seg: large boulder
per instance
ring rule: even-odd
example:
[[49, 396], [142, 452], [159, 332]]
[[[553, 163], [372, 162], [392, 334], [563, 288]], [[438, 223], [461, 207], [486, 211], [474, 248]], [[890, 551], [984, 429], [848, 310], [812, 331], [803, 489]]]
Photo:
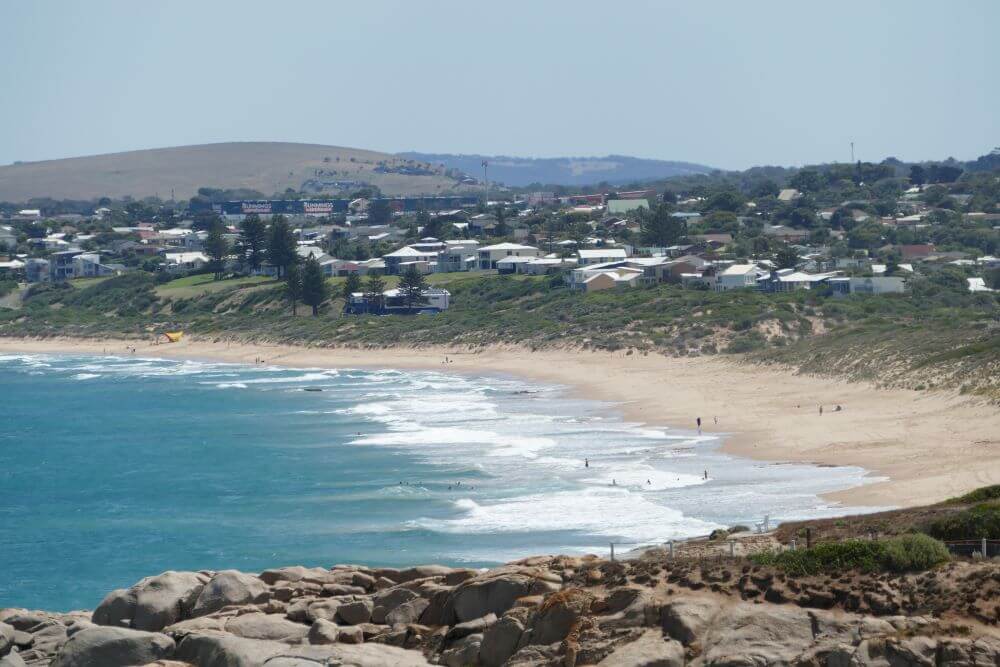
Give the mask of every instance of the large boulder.
[[790, 664], [814, 644], [814, 612], [790, 605], [754, 605], [744, 603], [725, 608], [716, 615], [711, 624], [698, 638], [702, 646], [702, 654], [707, 664], [731, 665], [776, 664]]
[[335, 623], [322, 619], [317, 619], [309, 629], [308, 634], [308, 642], [313, 645], [321, 645], [337, 643], [339, 635], [339, 628]]
[[541, 644], [545, 645], [563, 641], [568, 635], [573, 627], [577, 625], [580, 618], [589, 612], [594, 598], [590, 593], [580, 589], [570, 589], [554, 594], [547, 598], [532, 622], [531, 644]]
[[701, 635], [720, 611], [720, 604], [715, 600], [710, 598], [688, 597], [676, 597], [661, 609], [661, 624], [664, 632], [668, 636], [679, 641], [685, 645], [691, 644]]
[[130, 588], [113, 591], [105, 597], [92, 616], [93, 623], [100, 625], [120, 626], [154, 632], [190, 616], [195, 603], [209, 577], [201, 573], [167, 571], [157, 576], [145, 578]]
[[295, 643], [305, 637], [309, 630], [308, 626], [287, 620], [282, 614], [247, 613], [237, 616], [229, 620], [225, 626], [225, 631], [239, 637]]
[[52, 663], [52, 667], [91, 667], [97, 665], [104, 667], [127, 667], [135, 665], [141, 665], [172, 656], [175, 649], [174, 640], [164, 634], [147, 632], [117, 627], [93, 627], [77, 632], [63, 646]]
[[373, 601], [374, 606], [371, 618], [372, 622], [379, 624], [385, 624], [387, 615], [399, 606], [406, 603], [419, 598], [417, 593], [405, 587], [395, 587], [381, 592], [376, 595]]
[[336, 614], [339, 620], [345, 624], [350, 625], [355, 625], [369, 622], [371, 618], [374, 607], [374, 603], [369, 599], [362, 599], [340, 605], [337, 609]]
[[449, 625], [482, 617], [490, 613], [500, 616], [514, 605], [518, 598], [552, 592], [561, 589], [561, 577], [543, 569], [515, 565], [502, 567], [487, 572], [461, 583], [451, 592], [445, 605], [441, 620], [443, 624]]
[[291, 582], [296, 582], [304, 580], [316, 583], [320, 583], [324, 581], [329, 572], [322, 568], [306, 568], [302, 566], [291, 566], [266, 570], [260, 573], [259, 579], [270, 586], [280, 581]]
[[486, 629], [481, 644], [479, 658], [480, 662], [486, 667], [500, 667], [516, 652], [524, 630], [524, 625], [516, 616], [508, 614]]
[[318, 667], [325, 664], [335, 664], [344, 667], [426, 667], [428, 663], [420, 653], [378, 644], [347, 645], [339, 644], [293, 647], [277, 642], [241, 638], [219, 633], [190, 634], [179, 643], [175, 654], [175, 659], [186, 661], [198, 667], [290, 667]]
[[197, 598], [192, 610], [192, 616], [200, 616], [214, 612], [228, 606], [250, 604], [264, 601], [268, 596], [268, 587], [265, 583], [255, 576], [232, 570], [225, 570], [217, 573], [206, 583]]
[[422, 613], [430, 604], [428, 600], [421, 598], [416, 598], [397, 606], [385, 615], [385, 623], [391, 626], [400, 625], [406, 625], [417, 622], [420, 618]]
[[18, 632], [14, 627], [4, 622], [0, 622], [0, 656], [6, 655], [10, 650], [14, 644], [15, 637], [15, 633]]
[[664, 637], [662, 631], [653, 629], [645, 632], [639, 638], [620, 647], [598, 663], [598, 667], [683, 667], [685, 663], [685, 654], [683, 645], [677, 641]]
[[11, 650], [9, 653], [0, 659], [0, 667], [28, 667], [26, 663], [17, 650]]

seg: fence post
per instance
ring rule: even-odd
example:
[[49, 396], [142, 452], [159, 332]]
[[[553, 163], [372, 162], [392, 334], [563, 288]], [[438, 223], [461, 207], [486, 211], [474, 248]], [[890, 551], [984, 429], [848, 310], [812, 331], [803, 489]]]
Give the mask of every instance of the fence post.
[[988, 545], [987, 542], [987, 538], [983, 537], [981, 542], [982, 548], [982, 555], [984, 560], [988, 559], [987, 550]]
[[812, 544], [811, 535], [811, 527], [807, 527], [806, 530], [806, 545], [807, 549], [811, 549]]
[[796, 539], [792, 538], [790, 542], [790, 550], [795, 552], [796, 548]]
[[610, 544], [610, 559], [613, 563], [615, 559], [614, 543], [612, 541]]
[[735, 540], [729, 540], [730, 552], [730, 557], [735, 557]]
[[672, 540], [669, 540], [669, 556], [672, 560], [674, 557], [674, 540], [670, 539]]
[[763, 524], [764, 528], [764, 532], [768, 532], [769, 530], [769, 514], [766, 514], [764, 518]]

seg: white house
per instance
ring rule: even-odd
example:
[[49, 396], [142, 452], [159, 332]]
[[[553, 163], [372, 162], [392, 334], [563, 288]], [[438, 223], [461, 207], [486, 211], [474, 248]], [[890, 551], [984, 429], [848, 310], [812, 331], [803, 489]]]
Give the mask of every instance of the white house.
[[627, 254], [625, 250], [621, 248], [600, 248], [598, 249], [581, 249], [577, 251], [578, 257], [578, 265], [582, 267], [591, 265], [626, 260]]
[[973, 277], [971, 278], [967, 278], [968, 290], [971, 292], [991, 292], [995, 291], [986, 285], [984, 278], [978, 277]]
[[513, 243], [502, 243], [483, 247], [478, 249], [478, 269], [483, 270], [496, 269], [498, 261], [506, 257], [540, 257], [543, 253], [537, 248], [530, 246]]
[[211, 260], [203, 253], [198, 251], [196, 252], [172, 252], [164, 253], [165, 269], [170, 272], [175, 273], [199, 270]]
[[756, 288], [758, 279], [763, 275], [767, 275], [767, 271], [763, 270], [755, 264], [733, 264], [719, 274], [715, 287], [716, 291], [728, 291], [733, 289]]
[[866, 294], [873, 295], [905, 292], [906, 282], [904, 278], [898, 277], [874, 276], [876, 277], [838, 277], [832, 278], [828, 281], [835, 294], [841, 295], [848, 294]]
[[385, 263], [385, 272], [390, 275], [401, 273], [401, 265], [416, 263], [426, 263], [429, 265], [437, 262], [438, 250], [419, 250], [411, 246], [405, 246], [397, 250], [382, 257]]

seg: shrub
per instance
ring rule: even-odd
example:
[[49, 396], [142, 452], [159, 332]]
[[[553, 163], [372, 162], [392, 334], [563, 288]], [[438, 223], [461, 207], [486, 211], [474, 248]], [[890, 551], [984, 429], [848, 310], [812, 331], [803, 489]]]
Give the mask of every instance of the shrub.
[[931, 536], [944, 540], [981, 539], [1000, 539], [1000, 505], [991, 503], [982, 503], [973, 507], [950, 516], [935, 521], [928, 526], [927, 531]]
[[835, 573], [850, 570], [869, 572], [881, 569], [884, 555], [884, 547], [881, 542], [857, 540], [850, 540], [841, 542], [822, 543], [811, 548], [773, 553], [758, 554], [751, 556], [751, 560], [762, 565], [770, 565], [794, 575], [802, 576], [824, 573]]
[[929, 536], [922, 534], [908, 534], [891, 538], [885, 542], [885, 568], [895, 572], [920, 571], [929, 569], [949, 560], [950, 555], [945, 545]]
[[762, 565], [771, 565], [793, 575], [803, 576], [827, 573], [833, 574], [851, 570], [870, 572], [885, 570], [898, 572], [926, 570], [948, 560], [950, 556], [946, 547], [940, 542], [924, 534], [909, 534], [882, 541], [852, 540], [823, 543], [808, 549], [753, 555], [750, 560]]
[[[991, 485], [993, 486], [982, 487], [957, 498], [952, 499], [950, 502], [963, 504], [980, 503], [992, 500], [1000, 499], [1000, 485]], [[966, 385], [962, 385], [964, 390]]]

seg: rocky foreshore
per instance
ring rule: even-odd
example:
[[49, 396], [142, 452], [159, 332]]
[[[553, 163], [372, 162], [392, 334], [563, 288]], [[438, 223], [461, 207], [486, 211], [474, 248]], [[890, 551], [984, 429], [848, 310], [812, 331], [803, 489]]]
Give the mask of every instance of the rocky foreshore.
[[609, 665], [630, 667], [803, 665], [820, 666], [1000, 665], [1000, 633], [996, 628], [1000, 598], [1000, 565], [993, 563], [955, 563], [919, 574], [795, 578], [743, 561], [671, 561], [658, 557], [614, 562], [594, 557], [538, 557], [483, 571], [429, 565], [400, 569], [339, 565], [329, 568], [285, 567], [252, 574], [235, 571], [165, 572], [109, 594], [93, 612], [52, 613], [9, 608], [0, 610], [0, 667], [42, 666], [63, 667], [146, 665], [164, 667], [314, 667], [318, 665], [411, 666], [434, 664], [457, 666]]

